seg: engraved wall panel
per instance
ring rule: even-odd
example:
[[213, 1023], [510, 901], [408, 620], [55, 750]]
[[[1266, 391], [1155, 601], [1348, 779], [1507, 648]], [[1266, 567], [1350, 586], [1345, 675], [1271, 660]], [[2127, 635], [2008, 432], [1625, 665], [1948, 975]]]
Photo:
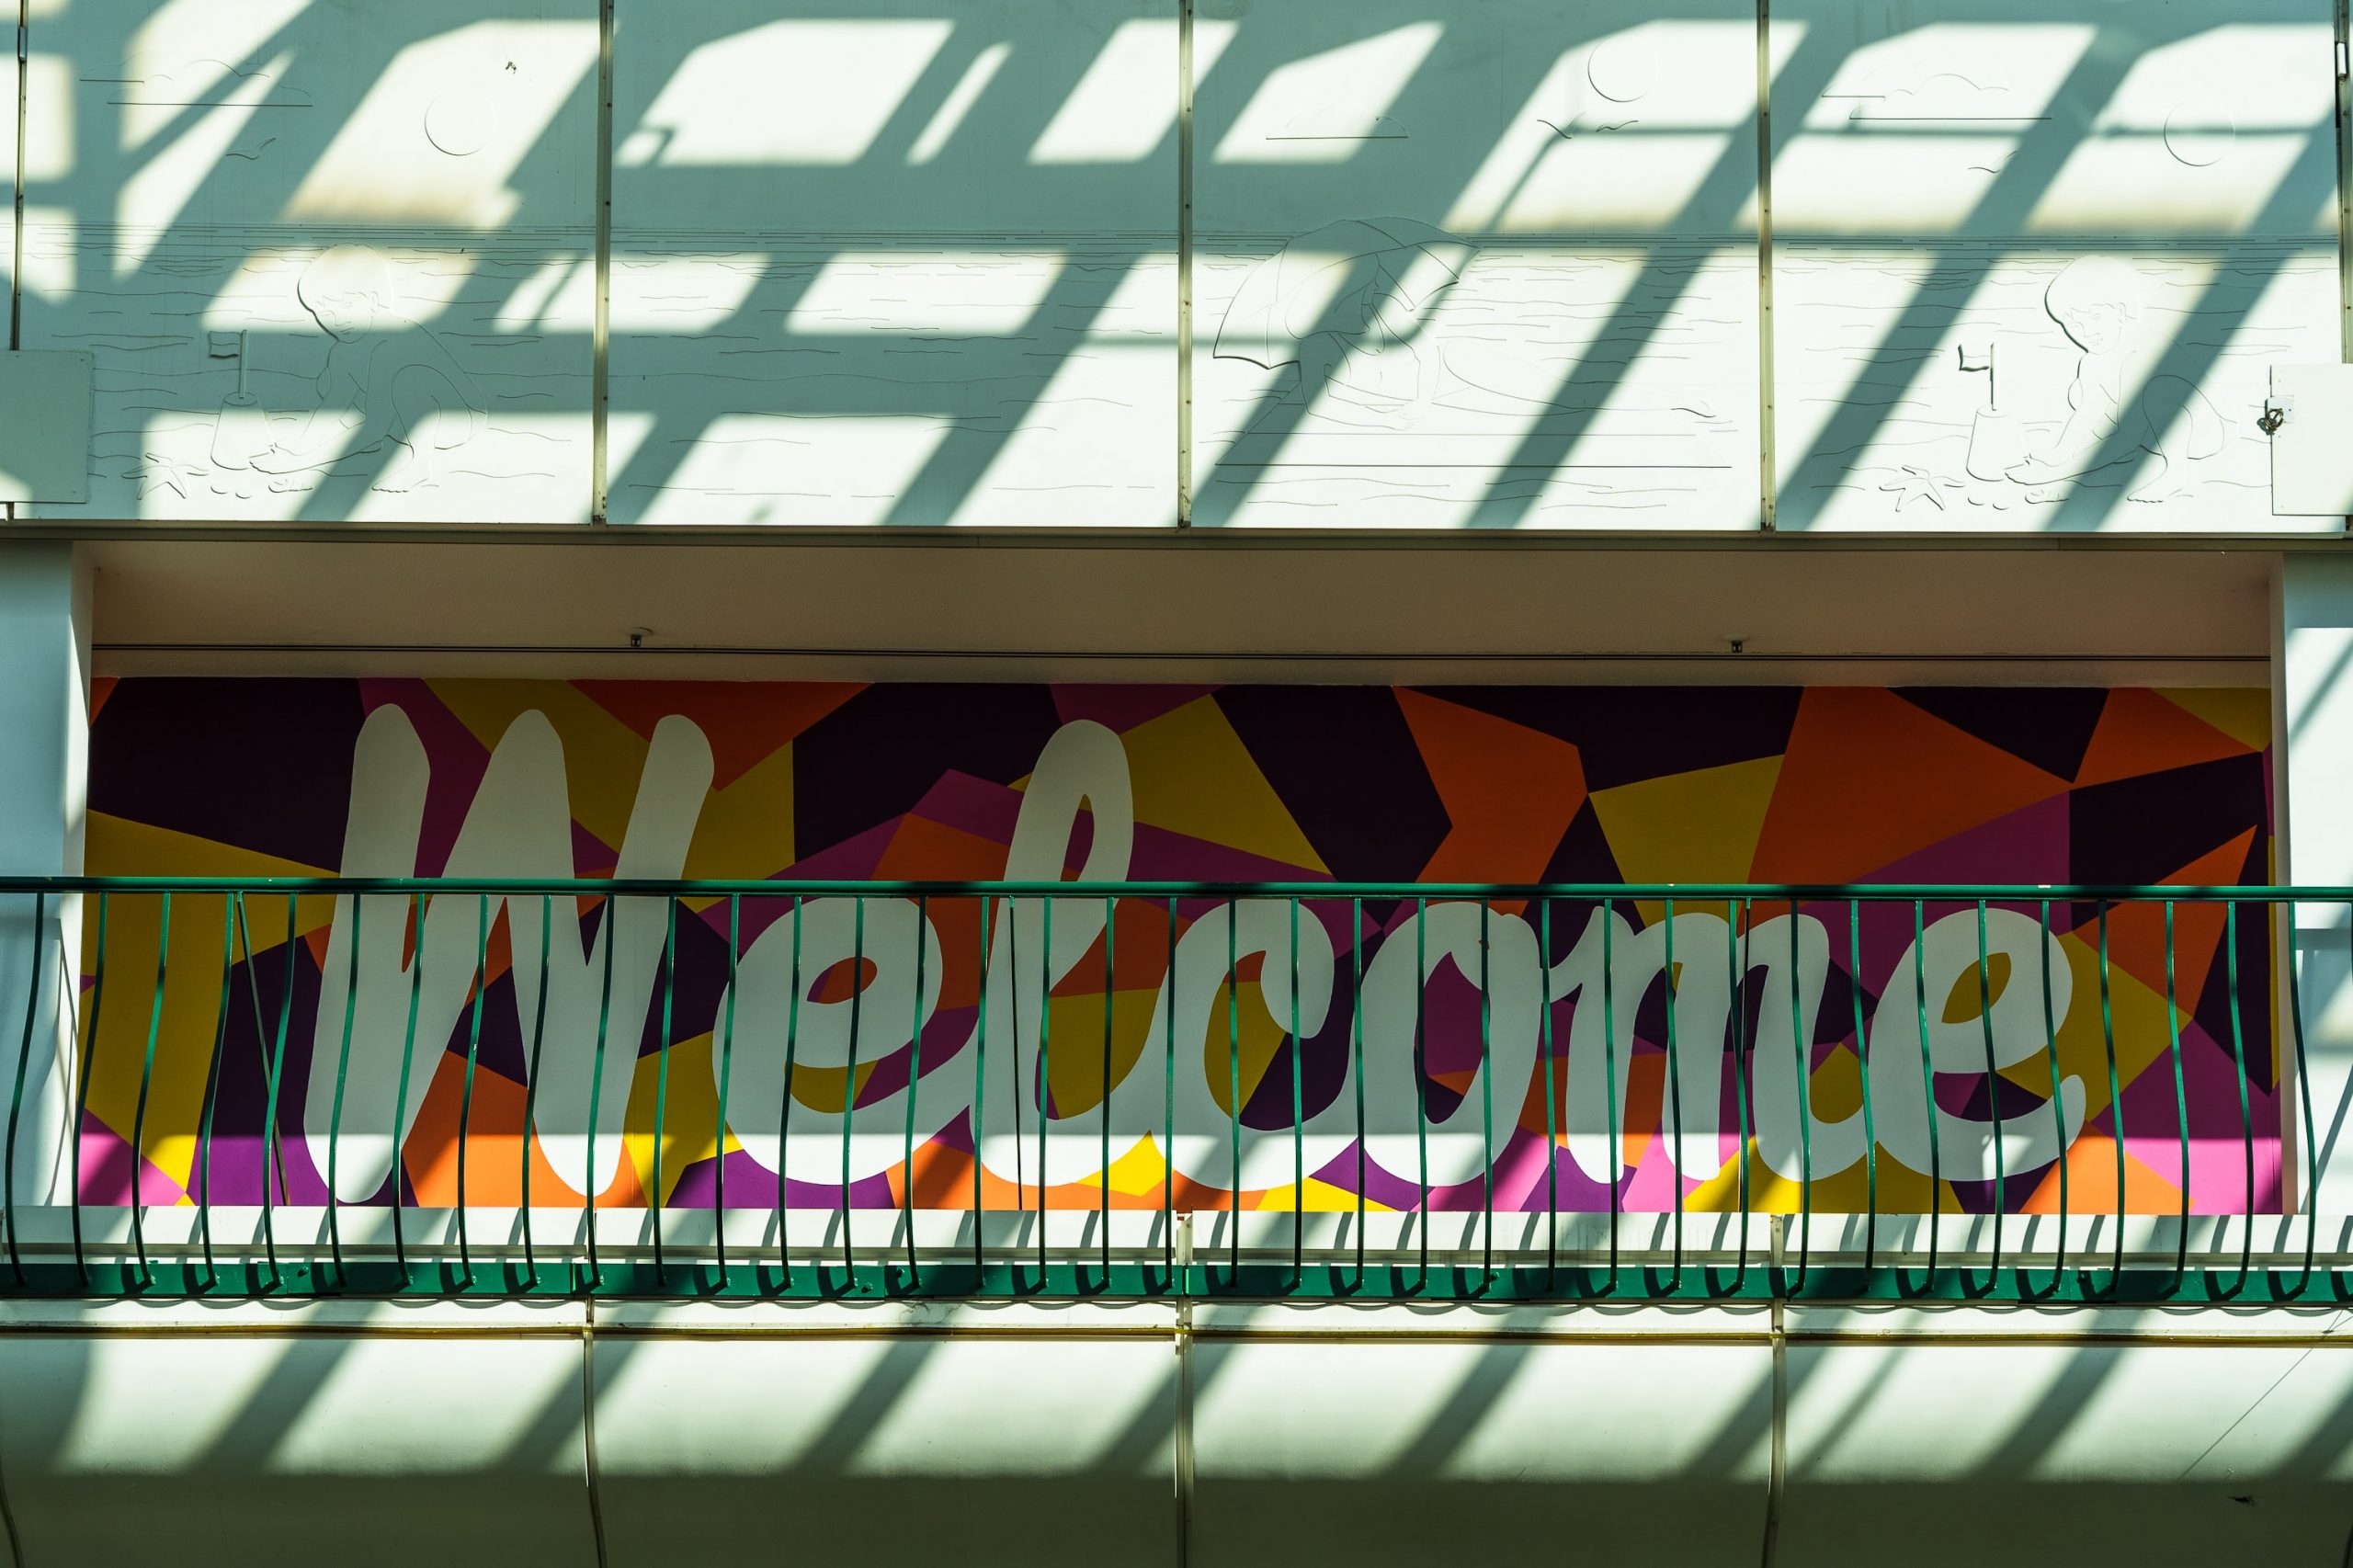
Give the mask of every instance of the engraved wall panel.
[[1758, 510], [1757, 272], [1754, 239], [1757, 29], [1754, 5], [1689, 0], [1668, 8], [1618, 0], [1569, 7], [1505, 0], [1434, 6], [1391, 0], [1294, 0], [1277, 7], [1206, 0], [1196, 26], [1195, 521], [1209, 526], [1755, 528]]
[[[716, 0], [693, 6], [623, 0], [617, 42], [610, 509], [616, 523], [1166, 525], [1176, 520], [1177, 37], [1174, 0], [1074, 0], [1067, 4]], [[574, 285], [551, 282], [549, 309], [575, 315], [590, 302]]]
[[461, 522], [585, 522], [590, 495], [590, 346], [585, 331], [551, 330], [516, 310], [517, 295], [557, 258], [584, 256], [592, 246], [597, 6], [594, 0], [142, 0], [34, 7], [28, 96], [25, 346], [85, 350], [96, 355], [97, 410], [86, 505], [36, 506], [37, 517]]
[[2339, 352], [2332, 26], [2327, 0], [2075, 0], [2062, 8], [2014, 0], [1776, 0], [1772, 30], [1783, 64], [1773, 85], [1776, 357], [1780, 527], [1859, 529], [2285, 530], [2341, 525], [2272, 515], [2268, 438], [2258, 425], [2272, 363], [2336, 360]]

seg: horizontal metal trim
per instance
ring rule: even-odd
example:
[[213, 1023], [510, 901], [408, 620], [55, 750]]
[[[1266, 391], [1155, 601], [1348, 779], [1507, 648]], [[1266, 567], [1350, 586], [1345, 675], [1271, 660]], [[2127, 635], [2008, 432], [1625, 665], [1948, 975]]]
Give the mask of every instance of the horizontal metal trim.
[[1294, 664], [1392, 665], [1403, 663], [1580, 665], [1596, 664], [1793, 665], [1821, 666], [1870, 664], [1918, 665], [2092, 665], [2131, 664], [2268, 665], [2268, 654], [2250, 653], [1780, 653], [1586, 651], [1582, 652], [1453, 651], [1344, 652], [1340, 651], [1022, 649], [680, 644], [633, 647], [626, 643], [568, 644], [130, 642], [99, 641], [92, 643], [94, 653], [278, 654], [281, 653], [537, 655], [681, 655], [940, 661], [1015, 660], [1098, 663], [1212, 661]]
[[648, 548], [925, 548], [1038, 551], [1150, 550], [1320, 551], [1596, 551], [1651, 553], [1721, 551], [1859, 552], [2114, 551], [2129, 553], [2266, 553], [2345, 548], [2350, 536], [2341, 530], [2258, 534], [1960, 533], [1768, 531], [1757, 528], [1666, 531], [1211, 528], [1156, 526], [1108, 528], [840, 528], [808, 525], [375, 524], [153, 523], [116, 520], [68, 523], [19, 521], [0, 531], [0, 542], [154, 541], [240, 544], [440, 544]]
[[[796, 1327], [774, 1324], [404, 1324], [395, 1323], [281, 1324], [247, 1320], [235, 1323], [131, 1324], [98, 1322], [0, 1324], [0, 1338], [206, 1339], [322, 1339], [389, 1338], [425, 1340], [845, 1341], [881, 1338], [1041, 1342], [1071, 1340], [1285, 1344], [1500, 1344], [1573, 1347], [1735, 1346], [1764, 1348], [1775, 1338], [1770, 1329], [1746, 1327], [1580, 1330], [1523, 1327], [1275, 1328], [1076, 1324], [1062, 1327], [1030, 1321], [1018, 1325], [832, 1323]], [[1782, 1336], [1792, 1346], [2003, 1348], [2028, 1346], [2075, 1348], [2353, 1349], [2353, 1336], [2315, 1330], [2257, 1335], [2183, 1333], [2177, 1330], [2069, 1332], [2038, 1328], [2013, 1333], [1981, 1330], [1952, 1334], [1931, 1329], [1789, 1331]], [[2103, 1310], [2087, 1304], [2071, 1310], [2086, 1314]]]
[[[781, 879], [672, 879], [305, 876], [301, 877], [0, 875], [0, 893], [122, 893], [383, 895], [438, 894], [699, 897], [703, 896], [989, 897], [1057, 900], [1250, 898], [1313, 903], [1337, 900], [1559, 899], [1578, 901], [1847, 902], [1865, 903], [1925, 902], [2353, 903], [2353, 885], [1913, 883], [1653, 883], [1143, 881], [964, 881]], [[806, 1211], [827, 1215], [835, 1211], [820, 1206]], [[1541, 1211], [1514, 1210], [1531, 1220]]]

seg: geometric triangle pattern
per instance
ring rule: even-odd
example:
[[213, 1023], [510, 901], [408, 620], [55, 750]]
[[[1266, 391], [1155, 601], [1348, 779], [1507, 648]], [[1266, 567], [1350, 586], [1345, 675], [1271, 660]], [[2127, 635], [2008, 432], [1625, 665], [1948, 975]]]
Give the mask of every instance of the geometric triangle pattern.
[[[995, 879], [1054, 810], [1068, 827], [1022, 875], [1074, 878], [1108, 854], [1127, 880], [1184, 883], [2247, 883], [2270, 866], [2268, 694], [2256, 688], [1440, 687], [125, 677], [99, 687], [92, 732], [87, 865], [92, 874], [335, 875], [350, 835], [387, 833], [354, 762], [366, 725], [415, 737], [414, 873], [462, 873], [461, 853], [540, 854], [531, 875], [967, 881]], [[1249, 1189], [1256, 1207], [1477, 1207], [1489, 1179], [1426, 1184], [1409, 1158], [1413, 1130], [1488, 1128], [1495, 1201], [1531, 1210], [1795, 1209], [1805, 1199], [1754, 1117], [1757, 1041], [1777, 1040], [1776, 1083], [1802, 1072], [1819, 1153], [1858, 1128], [1881, 1041], [1938, 1042], [1928, 1095], [1945, 1130], [2051, 1122], [2052, 1074], [2081, 1085], [2084, 1125], [2065, 1153], [2005, 1175], [2001, 1202], [2037, 1211], [2099, 1210], [2232, 1212], [2279, 1203], [2280, 1118], [2267, 923], [2211, 905], [2011, 904], [2004, 916], [2046, 924], [2073, 998], [2045, 1040], [2008, 952], [1975, 964], [1971, 904], [1804, 903], [1822, 999], [1812, 1019], [1765, 1017], [1790, 903], [1685, 895], [1608, 901], [1648, 978], [1608, 1004], [1623, 1051], [1612, 1127], [1571, 1128], [1569, 1040], [1592, 1038], [1597, 898], [1496, 899], [1433, 962], [1413, 1021], [1404, 1142], [1383, 1165], [1346, 1134], [1340, 1154]], [[1208, 1077], [1217, 1142], [1351, 1121], [1364, 970], [1417, 930], [1414, 897], [1311, 897], [1296, 918], [1334, 960], [1294, 1037], [1280, 947], [1241, 937], [1226, 973], [1222, 895], [1120, 899], [1109, 926], [1061, 900], [1053, 946], [972, 897], [929, 900], [937, 999], [867, 1040], [855, 1075], [816, 1062], [790, 1093], [813, 1117], [881, 1105], [972, 1052], [1008, 941], [1047, 970], [1048, 1002], [1015, 1020], [1051, 1047], [1017, 1113], [1093, 1131], [1135, 1083], [1182, 1071]], [[337, 901], [188, 895], [174, 902], [167, 948], [153, 901], [114, 900], [101, 983], [95, 920], [84, 920], [84, 1026], [91, 1031], [84, 1192], [87, 1202], [319, 1200], [326, 1187], [303, 1134], [312, 1076], [335, 1071], [337, 1041], [317, 1037]], [[641, 1019], [615, 1018], [607, 1049], [632, 1052], [606, 1189], [584, 1199], [528, 1122], [532, 1044], [517, 1022], [514, 908], [498, 910], [449, 1035], [412, 1042], [415, 1117], [376, 1202], [564, 1203], [774, 1206], [780, 1180], [731, 1129], [719, 1079], [728, 982], [790, 900], [683, 898]], [[872, 1176], [788, 1178], [793, 1204], [1222, 1206], [1233, 1196], [1173, 1169], [1156, 1128], [1102, 1176], [1055, 1186], [976, 1159], [970, 1111]], [[1914, 1169], [1896, 1154], [1905, 1111], [1881, 1106], [1879, 1157], [1816, 1173], [1815, 1211], [1861, 1207], [1983, 1212], [1996, 1198], [1982, 1172]], [[1479, 971], [1541, 947], [1552, 1003], [1535, 1041], [1499, 1040]], [[654, 771], [681, 734], [700, 738], [683, 823], [654, 871]], [[559, 769], [478, 822], [510, 735], [552, 734]], [[1199, 927], [1211, 966], [1199, 1003], [1165, 1011], [1170, 951]], [[885, 983], [844, 956], [802, 976], [809, 1007], [832, 1007]], [[551, 939], [597, 952], [608, 911], [590, 897], [560, 910]], [[988, 1120], [1012, 1116], [1014, 1042], [987, 1039]], [[1961, 930], [1961, 967], [1921, 983], [1913, 934]], [[1969, 1056], [1990, 1017], [2029, 1045], [1989, 1074]], [[1487, 1064], [1533, 1053], [1527, 1083], [1482, 1077]], [[1657, 938], [1671, 901], [1680, 949], [1670, 982]], [[1691, 968], [1746, 957], [1745, 985]]]

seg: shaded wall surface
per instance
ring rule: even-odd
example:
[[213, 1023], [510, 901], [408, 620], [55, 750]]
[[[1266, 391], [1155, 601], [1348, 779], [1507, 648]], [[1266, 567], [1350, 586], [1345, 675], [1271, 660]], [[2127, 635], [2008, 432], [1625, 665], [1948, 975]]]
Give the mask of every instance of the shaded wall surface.
[[1975, 1563], [2001, 1554], [2193, 1565], [2220, 1558], [2314, 1568], [2340, 1562], [2348, 1529], [2353, 1360], [2331, 1346], [2342, 1313], [1789, 1309], [1778, 1345], [1768, 1309], [1197, 1308], [1188, 1328], [1166, 1307], [699, 1307], [569, 1304], [343, 1305], [303, 1308], [17, 1309], [0, 1335], [0, 1448], [15, 1561], [34, 1568], [155, 1558], [199, 1565], [276, 1559], [294, 1541], [352, 1562], [614, 1563], [900, 1561], [939, 1552], [983, 1563], [1288, 1564], [1304, 1561], [1425, 1562], [1472, 1537], [1507, 1556], [1580, 1551], [1600, 1561], [1714, 1564]]
[[85, 501], [41, 500], [40, 517], [899, 525], [1734, 528], [2294, 531], [2341, 522], [2275, 514], [2264, 404], [2273, 370], [2343, 358], [2334, 11], [2327, 0], [1904, 1], [1457, 2], [1087, 0], [954, 6], [620, 0], [607, 41], [593, 1], [31, 0], [24, 104], [20, 346], [94, 356], [96, 415]]

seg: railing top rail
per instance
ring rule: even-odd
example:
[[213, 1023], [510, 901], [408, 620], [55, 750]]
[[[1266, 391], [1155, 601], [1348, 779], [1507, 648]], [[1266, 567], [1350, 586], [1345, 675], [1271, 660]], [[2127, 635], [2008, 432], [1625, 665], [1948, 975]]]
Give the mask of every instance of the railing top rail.
[[394, 877], [0, 876], [0, 894], [129, 893], [440, 894], [616, 896], [879, 896], [935, 897], [1420, 899], [1822, 902], [2213, 902], [2263, 903], [2353, 903], [2353, 885], [2269, 885], [1694, 882], [1688, 883], [1413, 882], [1175, 881], [980, 881]]

